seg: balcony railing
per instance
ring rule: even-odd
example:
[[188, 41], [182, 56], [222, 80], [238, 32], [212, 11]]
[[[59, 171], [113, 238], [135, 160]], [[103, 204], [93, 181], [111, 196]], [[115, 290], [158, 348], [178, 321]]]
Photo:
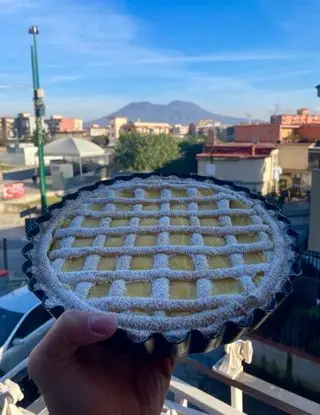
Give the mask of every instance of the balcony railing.
[[[320, 415], [320, 405], [291, 392], [264, 381], [243, 371], [242, 361], [245, 357], [243, 353], [243, 344], [246, 343], [251, 347], [249, 341], [240, 343], [237, 342], [230, 345], [224, 358], [222, 364], [218, 364], [211, 369], [196, 361], [190, 358], [181, 359], [181, 363], [208, 377], [219, 381], [230, 386], [231, 405], [226, 403], [175, 377], [172, 378], [169, 390], [174, 394], [174, 400], [166, 400], [162, 414], [173, 415], [179, 414], [190, 415], [210, 414], [229, 415], [239, 415], [244, 414], [243, 409], [243, 393], [282, 411], [289, 414], [300, 415]], [[44, 415], [48, 414], [44, 401], [41, 396], [27, 408], [31, 413], [39, 415]], [[25, 371], [27, 364], [27, 359], [26, 359], [0, 379], [0, 383], [8, 379], [15, 378], [21, 371]], [[187, 404], [192, 404], [197, 410], [189, 408]], [[251, 357], [246, 361], [250, 363], [252, 355], [251, 350]]]

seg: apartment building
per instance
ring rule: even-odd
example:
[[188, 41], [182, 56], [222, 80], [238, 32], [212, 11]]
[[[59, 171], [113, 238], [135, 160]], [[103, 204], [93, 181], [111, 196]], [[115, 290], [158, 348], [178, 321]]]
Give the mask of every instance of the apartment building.
[[100, 126], [99, 124], [93, 124], [90, 128], [90, 135], [91, 137], [104, 136], [109, 136], [110, 129], [109, 126], [105, 127]]
[[170, 134], [171, 126], [167, 123], [144, 122], [137, 121], [135, 122], [130, 122], [122, 125], [121, 129], [120, 130], [122, 134], [135, 133], [141, 134], [144, 135], [151, 135]]
[[59, 115], [51, 115], [51, 117], [49, 119], [45, 120], [45, 122], [48, 128], [48, 132], [52, 135], [54, 135], [60, 132], [60, 124], [63, 117]]
[[15, 134], [16, 136], [14, 125], [15, 120], [14, 117], [1, 117], [0, 120], [0, 142], [3, 143], [15, 139]]
[[259, 123], [238, 125], [234, 126], [234, 141], [239, 142], [250, 142], [255, 143], [259, 142], [270, 143], [285, 142], [290, 141], [293, 135], [306, 141], [313, 141], [320, 140], [320, 115], [310, 113], [308, 109], [302, 108], [303, 109], [298, 109], [296, 114], [288, 114], [272, 115], [270, 118], [270, 123]]
[[83, 129], [83, 121], [82, 119], [74, 118], [64, 118], [64, 116], [61, 120], [60, 125], [60, 132], [69, 132], [82, 131]]
[[187, 134], [188, 136], [189, 130], [189, 125], [178, 124], [174, 124], [172, 127], [171, 132], [172, 135], [179, 138], [183, 139]]
[[206, 176], [214, 176], [219, 179], [226, 180], [230, 180], [246, 187], [253, 191], [266, 195], [276, 191], [278, 186], [280, 170], [279, 169], [279, 151], [274, 145], [255, 145], [247, 143], [243, 145], [229, 144], [211, 146], [209, 145], [204, 146], [204, 152], [197, 155], [198, 174]]
[[270, 123], [274, 124], [278, 124], [290, 126], [294, 126], [294, 125], [298, 126], [306, 124], [320, 124], [320, 115], [318, 115], [310, 113], [309, 109], [307, 108], [301, 108], [297, 110], [296, 114], [284, 114], [272, 115], [270, 118]]
[[36, 124], [35, 117], [30, 114], [31, 113], [27, 113], [23, 112], [25, 113], [19, 113], [14, 121], [14, 129], [16, 133], [17, 138], [31, 138], [33, 135], [36, 129]]
[[210, 130], [211, 131], [213, 129], [219, 128], [222, 126], [221, 123], [211, 119], [207, 119], [203, 120], [200, 120], [195, 124], [196, 132], [197, 135], [201, 135], [208, 136]]
[[58, 133], [67, 133], [74, 132], [83, 131], [83, 123], [82, 119], [74, 118], [66, 118], [60, 115], [52, 115], [52, 116], [44, 122], [48, 125], [48, 130], [51, 135], [54, 135]]
[[290, 189], [294, 188], [297, 190], [305, 192], [309, 190], [311, 186], [311, 171], [313, 167], [320, 167], [320, 147], [316, 148], [314, 143], [310, 143], [287, 143], [278, 145], [279, 153], [279, 165], [282, 171], [281, 173], [280, 190]]
[[120, 117], [114, 116], [116, 117], [109, 117], [109, 136], [110, 144], [115, 144], [118, 139], [119, 139], [120, 135], [120, 130], [122, 126], [128, 123], [128, 121], [127, 117]]

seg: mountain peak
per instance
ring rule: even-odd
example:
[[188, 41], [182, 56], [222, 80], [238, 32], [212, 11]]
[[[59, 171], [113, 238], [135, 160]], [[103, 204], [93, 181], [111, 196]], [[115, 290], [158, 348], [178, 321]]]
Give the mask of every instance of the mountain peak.
[[[135, 121], [139, 119], [146, 122], [160, 122], [172, 124], [179, 123], [184, 124], [188, 124], [196, 122], [202, 119], [212, 119], [227, 124], [238, 124], [241, 122], [248, 120], [245, 118], [241, 118], [216, 114], [209, 112], [193, 102], [179, 100], [175, 100], [167, 104], [154, 104], [149, 102], [149, 101], [135, 102], [130, 103], [117, 111], [108, 116], [126, 116], [131, 121]], [[101, 124], [105, 124], [105, 117], [92, 121], [88, 124], [96, 123]]]

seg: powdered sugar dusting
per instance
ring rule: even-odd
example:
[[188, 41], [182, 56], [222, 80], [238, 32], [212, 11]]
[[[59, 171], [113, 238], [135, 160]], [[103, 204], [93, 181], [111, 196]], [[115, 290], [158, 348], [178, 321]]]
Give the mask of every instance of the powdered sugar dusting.
[[[135, 178], [129, 181], [119, 180], [109, 186], [102, 185], [92, 192], [81, 192], [78, 198], [65, 204], [44, 227], [35, 249], [33, 269], [40, 287], [46, 292], [50, 305], [61, 305], [65, 308], [117, 313], [120, 327], [126, 330], [132, 339], [140, 342], [154, 332], [161, 332], [169, 339], [176, 341], [184, 338], [188, 331], [196, 328], [209, 337], [220, 330], [226, 321], [243, 319], [257, 307], [267, 307], [274, 295], [284, 283], [289, 273], [293, 256], [289, 241], [275, 217], [258, 200], [254, 200], [225, 186], [219, 186], [209, 181], [153, 176], [144, 179]], [[127, 296], [127, 284], [141, 281], [149, 282], [152, 288], [149, 297]], [[171, 284], [178, 281], [189, 282], [192, 295], [186, 293], [184, 298], [171, 298]], [[241, 290], [214, 293], [214, 287], [230, 279], [240, 284]], [[93, 287], [110, 281], [110, 289], [101, 297], [91, 298], [87, 295]], [[138, 257], [152, 258], [150, 267], [145, 269], [132, 268], [132, 259]], [[85, 259], [84, 267], [64, 272], [65, 261]], [[137, 238], [144, 235], [155, 235], [155, 243], [149, 246], [137, 244]], [[115, 258], [115, 269], [104, 269], [99, 267], [101, 258]], [[261, 252], [266, 258], [266, 262], [247, 263], [246, 257]], [[192, 265], [185, 268], [171, 265], [171, 258], [179, 257]], [[239, 243], [238, 235], [257, 235], [257, 242]], [[92, 238], [92, 245], [73, 246], [77, 238]], [[110, 246], [106, 243], [110, 237], [124, 238], [121, 246]], [[241, 226], [233, 224], [233, 219], [239, 217], [250, 218], [250, 223]], [[208, 236], [220, 238], [221, 244], [206, 245], [205, 240]], [[173, 242], [175, 234], [178, 239], [187, 234], [188, 242]], [[61, 239], [60, 247], [54, 249], [50, 248], [53, 240]], [[71, 218], [70, 226], [60, 227], [66, 218]], [[219, 266], [219, 258], [224, 258], [225, 265]], [[131, 192], [130, 196], [123, 196], [123, 192]], [[257, 283], [256, 279], [260, 272], [262, 276]], [[66, 285], [75, 287], [75, 289], [66, 289]], [[211, 266], [217, 260], [218, 266]], [[93, 205], [103, 205], [93, 209]], [[88, 226], [84, 226], [84, 221], [88, 221]]]

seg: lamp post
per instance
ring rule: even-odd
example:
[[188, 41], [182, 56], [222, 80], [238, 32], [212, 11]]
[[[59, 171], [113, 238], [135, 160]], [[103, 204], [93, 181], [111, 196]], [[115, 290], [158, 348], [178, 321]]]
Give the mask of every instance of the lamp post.
[[43, 117], [45, 114], [45, 108], [43, 100], [44, 96], [44, 91], [40, 88], [39, 75], [38, 63], [37, 48], [37, 35], [39, 34], [39, 30], [36, 25], [32, 25], [27, 32], [33, 36], [33, 45], [31, 45], [31, 56], [32, 74], [34, 95], [33, 97], [34, 103], [34, 107], [36, 126], [35, 134], [36, 142], [38, 145], [39, 171], [40, 186], [41, 202], [41, 213], [44, 214], [47, 212], [46, 185], [46, 181], [43, 146], [44, 146]]

